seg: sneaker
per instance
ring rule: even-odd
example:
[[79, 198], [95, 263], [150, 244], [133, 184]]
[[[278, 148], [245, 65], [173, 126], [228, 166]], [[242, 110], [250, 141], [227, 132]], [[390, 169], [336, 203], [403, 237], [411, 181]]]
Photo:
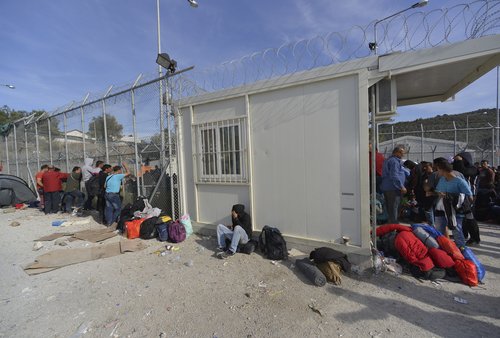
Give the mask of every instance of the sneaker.
[[466, 243], [467, 246], [480, 246], [480, 242], [472, 240], [473, 239], [469, 239]]
[[226, 249], [222, 247], [217, 247], [217, 251], [221, 253], [222, 252], [226, 251]]
[[79, 211], [79, 209], [78, 208], [74, 208], [71, 214], [71, 216], [77, 216], [77, 215]]
[[235, 255], [234, 254], [232, 251], [228, 250], [226, 251], [222, 252], [217, 255], [218, 258], [221, 259], [226, 259]]

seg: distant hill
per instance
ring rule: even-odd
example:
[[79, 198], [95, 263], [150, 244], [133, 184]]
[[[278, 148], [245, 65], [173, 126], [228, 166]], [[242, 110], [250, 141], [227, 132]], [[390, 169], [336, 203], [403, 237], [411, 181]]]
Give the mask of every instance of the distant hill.
[[[490, 149], [495, 142], [492, 138], [492, 127], [496, 126], [496, 108], [486, 108], [459, 114], [447, 115], [449, 114], [438, 115], [431, 118], [420, 118], [413, 121], [404, 122], [400, 122], [393, 124], [383, 124], [379, 126], [379, 132], [380, 142], [391, 139], [391, 126], [394, 126], [394, 138], [407, 135], [421, 136], [421, 125], [425, 132], [423, 137], [449, 140], [453, 141], [455, 136], [453, 121], [455, 124], [457, 141], [468, 142], [468, 149], [475, 149], [479, 150], [486, 149]], [[469, 131], [465, 130], [467, 126], [467, 118]]]

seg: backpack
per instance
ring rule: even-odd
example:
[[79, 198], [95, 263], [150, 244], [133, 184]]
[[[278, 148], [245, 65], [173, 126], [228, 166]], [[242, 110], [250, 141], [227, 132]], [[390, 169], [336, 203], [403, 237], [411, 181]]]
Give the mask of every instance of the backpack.
[[145, 209], [146, 205], [145, 199], [147, 202], [147, 198], [143, 196], [138, 196], [135, 200], [132, 205], [132, 212], [138, 211], [142, 211], [141, 212]]
[[185, 227], [178, 221], [176, 221], [169, 224], [168, 229], [168, 237], [171, 242], [175, 243], [179, 243], [185, 240], [186, 238], [186, 232]]
[[140, 238], [143, 239], [150, 239], [158, 237], [157, 227], [156, 224], [158, 220], [158, 217], [152, 217], [147, 219], [141, 224], [140, 231]]
[[101, 192], [99, 180], [99, 175], [95, 175], [93, 173], [87, 182], [88, 195], [96, 196], [100, 194]]
[[161, 241], [168, 241], [169, 237], [168, 236], [168, 230], [169, 226], [172, 222], [171, 219], [170, 221], [158, 223], [156, 224], [158, 235], [158, 240]]
[[268, 259], [275, 260], [283, 260], [288, 258], [288, 252], [285, 241], [280, 231], [277, 228], [266, 225], [265, 224], [259, 237], [259, 247], [261, 251]]
[[238, 252], [250, 255], [251, 253], [255, 251], [255, 250], [258, 245], [258, 241], [255, 240], [255, 239], [251, 239], [245, 244], [239, 245], [238, 248]]

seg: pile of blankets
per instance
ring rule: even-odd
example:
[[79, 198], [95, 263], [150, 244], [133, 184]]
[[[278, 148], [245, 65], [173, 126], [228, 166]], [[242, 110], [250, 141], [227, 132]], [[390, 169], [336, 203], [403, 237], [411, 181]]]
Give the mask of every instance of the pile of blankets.
[[414, 224], [410, 227], [399, 224], [387, 224], [377, 228], [376, 234], [379, 238], [378, 247], [382, 250], [384, 250], [385, 256], [391, 256], [404, 259], [409, 264], [413, 275], [417, 275], [433, 279], [433, 272], [441, 270], [450, 275], [455, 274], [459, 276], [461, 281], [467, 285], [471, 286], [475, 286], [484, 279], [485, 273], [485, 269], [469, 247], [458, 248], [455, 243], [428, 224]]

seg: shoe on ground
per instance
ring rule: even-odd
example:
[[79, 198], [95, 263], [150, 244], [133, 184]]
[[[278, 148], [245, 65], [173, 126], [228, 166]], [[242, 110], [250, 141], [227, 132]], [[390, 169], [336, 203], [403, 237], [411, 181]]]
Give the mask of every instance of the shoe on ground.
[[227, 250], [228, 251], [221, 252], [216, 256], [220, 259], [226, 259], [230, 257], [234, 256], [235, 253], [231, 252], [233, 251]]
[[472, 246], [472, 247], [476, 246], [480, 246], [480, 242], [472, 240], [473, 239], [469, 239], [466, 243], [467, 246]]
[[226, 251], [226, 249], [222, 247], [217, 247], [217, 251], [221, 253], [225, 251]]

